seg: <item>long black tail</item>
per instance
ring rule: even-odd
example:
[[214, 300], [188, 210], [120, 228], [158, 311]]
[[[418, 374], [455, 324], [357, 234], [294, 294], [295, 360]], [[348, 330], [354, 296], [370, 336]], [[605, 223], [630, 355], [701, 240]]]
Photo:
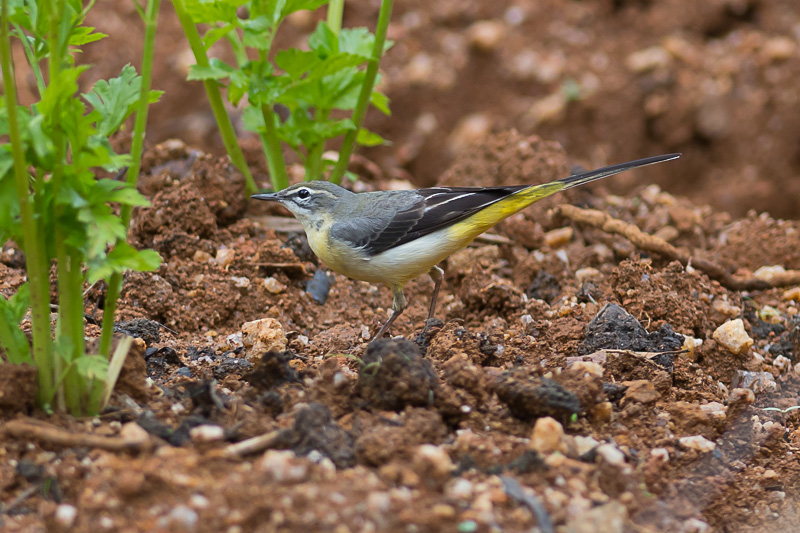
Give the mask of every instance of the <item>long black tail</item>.
[[629, 170], [636, 168], [677, 159], [682, 155], [679, 153], [673, 153], [636, 160], [581, 173], [557, 180], [564, 185], [563, 189], [571, 188], [604, 178]]

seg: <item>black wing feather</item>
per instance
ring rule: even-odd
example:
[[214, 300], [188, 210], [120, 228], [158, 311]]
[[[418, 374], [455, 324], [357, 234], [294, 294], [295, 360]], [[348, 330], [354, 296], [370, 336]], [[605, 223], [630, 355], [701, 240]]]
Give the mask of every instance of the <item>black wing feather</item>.
[[413, 206], [397, 213], [377, 234], [373, 234], [362, 247], [370, 255], [374, 255], [417, 239], [465, 219], [486, 207], [529, 186], [520, 186], [482, 188], [460, 187], [447, 188], [441, 187], [417, 190], [420, 198]]

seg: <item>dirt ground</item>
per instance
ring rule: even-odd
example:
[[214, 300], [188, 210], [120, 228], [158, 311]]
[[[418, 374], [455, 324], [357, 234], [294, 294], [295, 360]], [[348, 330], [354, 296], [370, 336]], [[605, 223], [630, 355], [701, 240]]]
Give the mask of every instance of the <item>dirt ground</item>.
[[[36, 376], [31, 368], [4, 366], [0, 379], [0, 526], [5, 531], [395, 531], [732, 532], [793, 531], [800, 524], [800, 300], [800, 284], [782, 284], [780, 269], [800, 270], [800, 123], [794, 86], [800, 70], [800, 4], [788, 1], [449, 2], [400, 2], [394, 14], [383, 84], [392, 101], [393, 117], [370, 117], [372, 127], [394, 144], [361, 153], [359, 191], [415, 184], [486, 185], [540, 182], [565, 176], [575, 164], [591, 167], [680, 150], [683, 158], [549, 198], [516, 215], [448, 261], [435, 324], [422, 336], [432, 282], [422, 277], [408, 285], [409, 307], [393, 326], [394, 339], [369, 342], [390, 312], [391, 291], [331, 273], [315, 259], [297, 225], [276, 207], [247, 203], [241, 176], [223, 159], [201, 87], [183, 82], [190, 57], [167, 1], [160, 24], [155, 87], [168, 91], [152, 119], [140, 188], [153, 204], [136, 212], [131, 232], [136, 245], [155, 248], [165, 260], [158, 272], [127, 275], [118, 315], [118, 330], [138, 338], [108, 412], [87, 421], [36, 412], [28, 398]], [[125, 46], [90, 47], [85, 55], [97, 75], [117, 72], [139, 46], [138, 16], [126, 1], [98, 2], [95, 25]], [[575, 221], [561, 203], [601, 212], [674, 246], [689, 262], [644, 247], [608, 230]], [[24, 280], [20, 255], [7, 245], [0, 255], [0, 291], [9, 296]], [[379, 3], [359, 0], [347, 4], [345, 25], [372, 24]], [[87, 293], [87, 335], [96, 337], [104, 287]], [[292, 18], [281, 41], [292, 45], [314, 27], [313, 16]], [[242, 135], [258, 181], [268, 181], [254, 141]]]

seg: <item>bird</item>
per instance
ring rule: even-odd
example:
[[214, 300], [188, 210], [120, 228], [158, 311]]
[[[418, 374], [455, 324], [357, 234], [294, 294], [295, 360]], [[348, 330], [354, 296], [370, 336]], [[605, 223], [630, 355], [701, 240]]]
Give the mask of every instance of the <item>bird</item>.
[[478, 236], [508, 217], [534, 203], [555, 193], [636, 168], [677, 159], [682, 154], [674, 153], [636, 160], [585, 172], [580, 172], [545, 184], [485, 187], [444, 187], [355, 193], [331, 182], [311, 181], [298, 183], [277, 192], [251, 195], [253, 199], [279, 203], [291, 212], [303, 226], [311, 249], [332, 270], [353, 279], [386, 285], [393, 293], [392, 314], [375, 335], [375, 339], [382, 338], [407, 305], [403, 289], [409, 281], [427, 273], [435, 283], [428, 311], [428, 320], [434, 317], [436, 302], [444, 273], [438, 264], [454, 253], [464, 248]]

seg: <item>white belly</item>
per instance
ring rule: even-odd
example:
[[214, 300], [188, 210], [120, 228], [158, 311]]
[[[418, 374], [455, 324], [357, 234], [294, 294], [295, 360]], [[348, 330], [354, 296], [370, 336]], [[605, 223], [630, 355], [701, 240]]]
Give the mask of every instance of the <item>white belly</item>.
[[367, 259], [358, 253], [346, 254], [331, 254], [326, 257], [320, 254], [320, 258], [333, 270], [350, 278], [377, 283], [382, 283], [390, 287], [397, 285], [401, 287], [410, 280], [426, 273], [434, 266], [465, 246], [447, 236], [448, 229], [443, 229], [386, 251]]

